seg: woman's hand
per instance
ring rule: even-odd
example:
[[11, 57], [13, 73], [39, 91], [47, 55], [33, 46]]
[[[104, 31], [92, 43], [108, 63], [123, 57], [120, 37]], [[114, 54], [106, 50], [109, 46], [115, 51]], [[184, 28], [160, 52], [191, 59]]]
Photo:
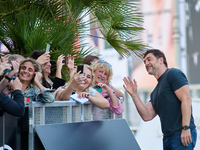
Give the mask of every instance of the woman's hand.
[[42, 73], [40, 72], [35, 72], [34, 82], [36, 86], [40, 89], [41, 92], [44, 92], [44, 87], [41, 83], [40, 81], [42, 77]]
[[78, 94], [78, 97], [81, 98], [87, 98], [91, 95], [87, 92], [80, 92], [82, 93]]
[[36, 61], [40, 63], [42, 65], [49, 62], [50, 61], [50, 57], [49, 53], [51, 52], [47, 52], [45, 53], [39, 57], [38, 57]]
[[64, 64], [63, 61], [65, 58], [65, 56], [63, 54], [59, 56], [56, 63], [57, 68], [56, 69], [56, 75], [54, 75], [58, 78], [62, 78], [62, 75], [61, 70]]
[[108, 93], [109, 91], [113, 91], [112, 90], [107, 84], [101, 83], [96, 84], [102, 88], [102, 92], [100, 93]]
[[61, 70], [63, 65], [64, 65], [63, 61], [65, 60], [65, 57], [62, 53], [58, 58], [56, 63], [57, 69]]
[[71, 74], [74, 70], [74, 59], [76, 59], [72, 56], [68, 54], [66, 60], [66, 65], [70, 75], [71, 75]]
[[40, 80], [42, 77], [42, 73], [40, 72], [35, 72], [34, 82], [40, 82]]
[[86, 78], [83, 76], [79, 76], [79, 75], [81, 71], [79, 71], [79, 72], [75, 74], [70, 84], [70, 86], [74, 89], [80, 84], [84, 82], [82, 81]]

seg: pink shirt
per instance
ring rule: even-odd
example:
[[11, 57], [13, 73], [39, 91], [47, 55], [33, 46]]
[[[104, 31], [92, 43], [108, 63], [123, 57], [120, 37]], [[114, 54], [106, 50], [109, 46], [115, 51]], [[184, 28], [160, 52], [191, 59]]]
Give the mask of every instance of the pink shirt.
[[[100, 93], [101, 95], [109, 101], [110, 105], [110, 109], [114, 114], [119, 115], [123, 113], [124, 109], [124, 108], [121, 102], [118, 100], [118, 106], [117, 107], [112, 105], [112, 103], [110, 97], [106, 98], [108, 95], [107, 93]], [[115, 95], [114, 89], [113, 92]]]

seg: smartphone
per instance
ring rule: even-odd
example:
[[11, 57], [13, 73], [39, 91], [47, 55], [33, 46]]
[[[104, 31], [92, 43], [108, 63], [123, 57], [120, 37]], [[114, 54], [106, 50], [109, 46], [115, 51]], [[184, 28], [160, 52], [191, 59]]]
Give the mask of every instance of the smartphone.
[[79, 75], [79, 76], [83, 76], [84, 65], [78, 65], [77, 68], [77, 74], [80, 70], [81, 71]]
[[46, 50], [45, 52], [49, 52], [50, 48], [50, 45], [48, 44], [47, 43]]
[[102, 91], [102, 90], [100, 86], [96, 85], [95, 84], [93, 88], [97, 90], [95, 91], [98, 91], [100, 94]]
[[7, 73], [13, 70], [13, 66], [11, 66], [11, 70], [10, 69], [6, 69], [4, 72], [4, 75], [8, 74]]
[[68, 64], [68, 57], [66, 55], [63, 61], [64, 64]]

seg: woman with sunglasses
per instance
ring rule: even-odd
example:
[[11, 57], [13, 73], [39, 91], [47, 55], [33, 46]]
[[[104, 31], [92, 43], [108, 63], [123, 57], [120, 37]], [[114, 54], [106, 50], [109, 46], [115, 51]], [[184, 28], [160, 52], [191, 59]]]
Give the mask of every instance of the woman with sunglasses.
[[109, 101], [110, 105], [110, 109], [114, 114], [118, 115], [122, 114], [122, 113], [124, 109], [122, 104], [119, 100], [118, 97], [124, 97], [122, 92], [118, 90], [112, 86], [110, 84], [111, 79], [113, 74], [111, 66], [109, 63], [103, 60], [100, 60], [92, 64], [92, 66], [94, 73], [95, 79], [94, 81], [96, 89], [100, 92], [101, 95]]

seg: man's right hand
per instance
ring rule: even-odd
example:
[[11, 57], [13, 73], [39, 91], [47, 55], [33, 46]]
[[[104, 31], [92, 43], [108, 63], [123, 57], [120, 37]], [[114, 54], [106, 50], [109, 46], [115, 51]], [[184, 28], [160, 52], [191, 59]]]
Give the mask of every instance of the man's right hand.
[[124, 77], [123, 82], [124, 80], [125, 85], [122, 86], [126, 89], [125, 90], [131, 95], [129, 96], [132, 96], [137, 93], [137, 84], [134, 78], [133, 81], [132, 81], [130, 77], [126, 77], [128, 78]]

